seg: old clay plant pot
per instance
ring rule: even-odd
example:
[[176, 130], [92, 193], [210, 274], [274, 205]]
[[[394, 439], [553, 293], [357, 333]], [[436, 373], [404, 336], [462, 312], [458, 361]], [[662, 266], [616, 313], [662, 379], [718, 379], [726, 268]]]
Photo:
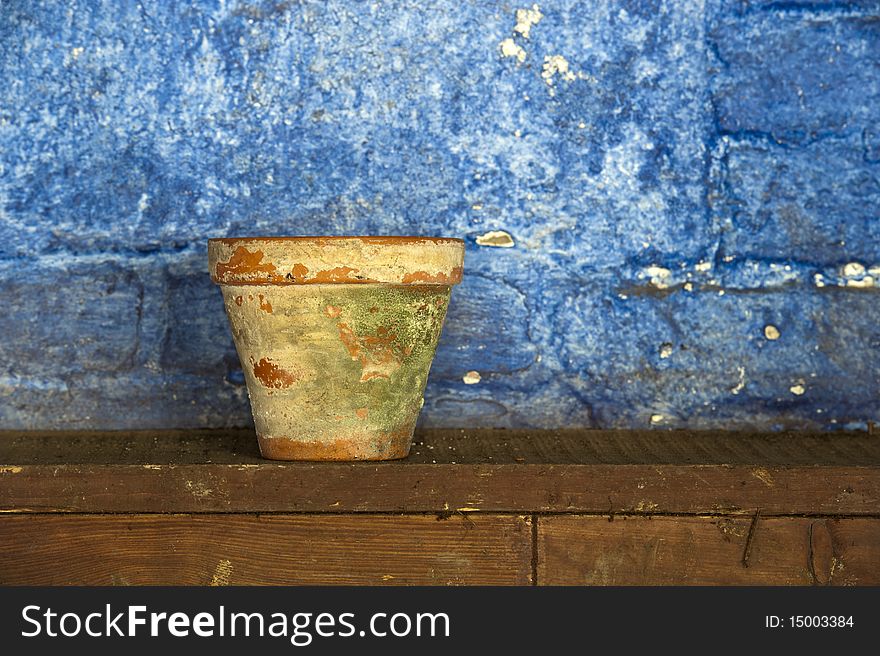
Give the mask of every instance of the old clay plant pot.
[[459, 239], [408, 237], [268, 237], [209, 239], [209, 266], [212, 279], [221, 286], [225, 307], [247, 383], [261, 453], [266, 458], [288, 460], [377, 460], [401, 458], [408, 454], [429, 371], [444, 320], [452, 287], [461, 280], [465, 244]]

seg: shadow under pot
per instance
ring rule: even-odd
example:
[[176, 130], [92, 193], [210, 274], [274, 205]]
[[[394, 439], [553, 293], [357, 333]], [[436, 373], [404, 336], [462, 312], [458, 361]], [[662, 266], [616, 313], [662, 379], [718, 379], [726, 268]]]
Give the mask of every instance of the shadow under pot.
[[452, 238], [377, 237], [271, 237], [212, 239], [208, 241], [209, 267], [213, 281], [220, 285], [235, 344], [243, 368], [262, 457], [283, 460], [383, 460], [407, 457], [428, 376], [447, 309], [452, 286], [461, 281], [465, 242]]

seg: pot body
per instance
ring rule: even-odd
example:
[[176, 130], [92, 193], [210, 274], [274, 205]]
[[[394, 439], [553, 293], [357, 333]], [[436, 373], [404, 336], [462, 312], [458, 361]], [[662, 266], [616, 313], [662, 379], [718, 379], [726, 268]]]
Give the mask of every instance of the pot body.
[[[367, 282], [328, 282], [319, 274], [315, 283], [303, 283], [275, 273], [273, 278], [230, 276], [228, 282], [219, 281], [234, 340], [244, 373], [261, 452], [265, 458], [287, 460], [380, 460], [401, 458], [408, 455], [430, 368], [444, 321], [453, 283], [431, 272], [431, 284], [423, 283], [424, 276], [411, 276], [407, 285], [398, 281], [399, 271], [384, 281], [382, 270], [373, 270]], [[330, 270], [360, 271], [358, 256], [349, 257], [343, 267], [331, 266]], [[212, 273], [217, 280], [217, 264], [223, 267], [224, 253], [211, 252]], [[284, 260], [279, 268], [302, 271], [308, 266]], [[378, 244], [382, 253], [388, 253], [388, 245]], [[409, 265], [410, 273], [425, 263]], [[234, 243], [232, 253], [243, 253]], [[247, 253], [258, 252], [251, 244]], [[368, 258], [375, 268], [377, 258]]]

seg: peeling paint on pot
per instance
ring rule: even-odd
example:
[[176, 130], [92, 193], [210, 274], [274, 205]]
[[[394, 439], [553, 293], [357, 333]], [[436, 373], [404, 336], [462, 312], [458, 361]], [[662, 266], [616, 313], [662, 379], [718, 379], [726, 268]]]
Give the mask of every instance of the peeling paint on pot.
[[452, 286], [461, 280], [464, 246], [461, 240], [408, 237], [316, 238], [250, 238], [209, 240], [209, 265], [212, 279], [220, 285], [235, 344], [243, 367], [261, 451], [266, 458], [289, 460], [381, 460], [407, 456], [427, 379], [446, 313]]

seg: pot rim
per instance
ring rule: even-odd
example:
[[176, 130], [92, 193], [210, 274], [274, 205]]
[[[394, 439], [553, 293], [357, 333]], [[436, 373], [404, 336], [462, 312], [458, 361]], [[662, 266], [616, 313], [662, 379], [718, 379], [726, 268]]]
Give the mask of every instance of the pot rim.
[[212, 238], [208, 240], [209, 271], [214, 282], [221, 285], [290, 285], [335, 284], [453, 285], [461, 282], [464, 255], [466, 247], [465, 241], [459, 238], [411, 236], [377, 236], [300, 236]]
[[208, 243], [220, 243], [230, 246], [240, 242], [284, 242], [288, 241], [313, 242], [317, 244], [328, 241], [357, 240], [372, 245], [394, 245], [415, 244], [429, 242], [440, 244], [451, 243], [465, 244], [464, 239], [447, 237], [379, 235], [334, 235], [322, 236], [317, 235], [313, 236], [249, 236], [239, 237], [209, 238]]

